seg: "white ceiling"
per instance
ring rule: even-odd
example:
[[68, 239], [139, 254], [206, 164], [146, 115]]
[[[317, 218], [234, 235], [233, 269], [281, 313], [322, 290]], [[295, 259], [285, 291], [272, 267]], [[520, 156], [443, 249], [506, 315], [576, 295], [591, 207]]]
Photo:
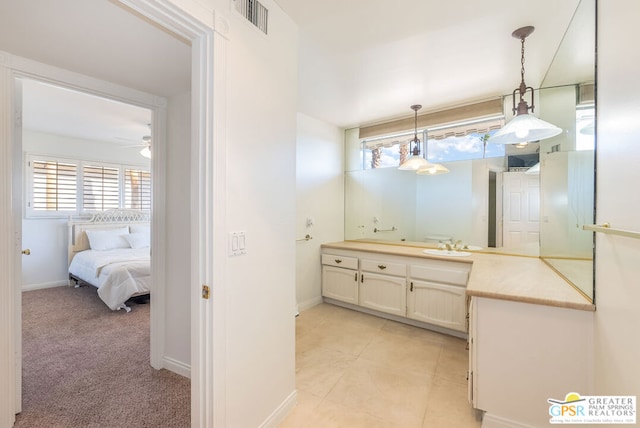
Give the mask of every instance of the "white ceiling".
[[191, 48], [185, 41], [161, 30], [112, 0], [1, 0], [0, 5], [0, 49], [17, 55], [100, 79], [161, 96], [169, 96], [186, 91], [190, 88], [190, 74]]
[[[119, 5], [116, 1], [102, 0], [31, 0], [9, 1], [1, 0], [0, 5], [0, 50], [152, 94], [166, 97], [189, 91], [191, 76], [191, 48], [188, 43], [162, 30]], [[143, 135], [149, 135], [150, 112], [145, 109], [25, 80], [23, 91], [23, 127], [27, 129], [79, 138], [118, 143], [122, 145], [141, 143]]]
[[23, 128], [56, 135], [64, 135], [82, 139], [114, 143], [124, 146], [144, 145], [142, 138], [150, 135], [151, 110], [95, 96], [28, 79], [23, 79], [22, 86], [23, 98]]
[[[520, 26], [533, 25], [537, 29], [526, 41], [526, 83], [537, 88], [545, 76], [580, 1], [468, 0], [275, 0], [299, 25], [299, 111], [341, 127], [350, 127], [411, 115], [410, 104], [423, 104], [423, 112], [509, 94], [520, 82], [520, 41], [511, 37], [511, 32]], [[188, 91], [190, 86], [190, 45], [161, 30], [120, 6], [115, 0], [0, 1], [0, 50], [161, 96], [167, 96]], [[27, 103], [33, 110], [24, 112], [25, 125], [46, 132], [63, 133], [66, 121], [67, 135], [76, 133], [83, 138], [95, 139], [118, 142], [140, 139], [145, 134], [148, 121], [134, 109], [124, 109], [121, 117], [111, 112], [101, 124], [90, 120], [101, 114], [88, 114], [90, 107], [83, 105], [80, 112], [66, 114], [78, 101], [74, 94], [53, 95], [52, 88], [33, 86], [30, 92], [34, 99]], [[116, 103], [103, 101], [97, 109], [112, 112]]]
[[526, 41], [526, 84], [539, 88], [580, 0], [538, 0], [534, 1], [514, 0], [322, 0], [275, 0], [300, 26], [299, 111], [309, 115], [345, 127], [376, 122], [395, 117], [411, 115], [410, 104], [423, 104], [423, 112], [511, 93], [520, 81], [520, 41], [510, 36], [514, 29], [531, 24], [537, 29]]

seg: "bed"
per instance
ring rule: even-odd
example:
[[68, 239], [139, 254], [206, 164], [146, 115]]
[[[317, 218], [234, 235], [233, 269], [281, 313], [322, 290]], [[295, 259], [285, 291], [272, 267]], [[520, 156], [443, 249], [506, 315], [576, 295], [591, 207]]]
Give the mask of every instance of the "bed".
[[69, 285], [78, 287], [83, 284], [88, 284], [97, 288], [97, 294], [111, 310], [124, 309], [127, 313], [132, 309], [125, 303], [131, 298], [148, 295], [151, 287], [150, 258], [150, 214], [139, 211], [118, 209], [96, 213], [89, 220], [69, 221], [68, 225], [69, 241]]

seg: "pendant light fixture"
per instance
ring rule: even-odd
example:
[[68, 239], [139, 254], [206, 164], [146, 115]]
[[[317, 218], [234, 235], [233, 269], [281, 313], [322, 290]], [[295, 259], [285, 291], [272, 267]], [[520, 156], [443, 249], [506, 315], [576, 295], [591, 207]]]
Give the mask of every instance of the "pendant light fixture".
[[438, 175], [448, 173], [449, 171], [446, 167], [441, 164], [431, 164], [428, 166], [420, 169], [416, 171], [417, 174], [422, 175]]
[[152, 158], [151, 157], [151, 151], [149, 146], [147, 146], [142, 149], [141, 149], [139, 153], [144, 157], [148, 159]]
[[[524, 44], [525, 40], [534, 30], [534, 26], [526, 26], [513, 31], [512, 36], [521, 40], [521, 81], [520, 86], [513, 91], [513, 113], [517, 115], [506, 125], [488, 139], [488, 143], [499, 144], [511, 144], [531, 142], [553, 137], [561, 133], [562, 130], [554, 125], [537, 118], [529, 113], [529, 109], [533, 113], [535, 108], [534, 101], [534, 92], [533, 88], [526, 85], [524, 79], [524, 63], [525, 59], [524, 54]], [[530, 98], [531, 106], [529, 106], [525, 100], [526, 93], [530, 91]], [[516, 94], [519, 94], [519, 101], [516, 108]]]
[[416, 171], [430, 166], [426, 159], [420, 155], [420, 141], [417, 134], [417, 112], [423, 107], [420, 105], [413, 105], [410, 107], [414, 112], [414, 137], [409, 143], [409, 144], [413, 143], [412, 155], [397, 169], [402, 170], [411, 170]]

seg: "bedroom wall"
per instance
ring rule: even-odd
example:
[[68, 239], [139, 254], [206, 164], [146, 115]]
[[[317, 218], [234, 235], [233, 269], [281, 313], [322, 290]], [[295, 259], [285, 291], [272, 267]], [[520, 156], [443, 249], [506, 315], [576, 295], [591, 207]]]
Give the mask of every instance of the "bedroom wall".
[[191, 355], [190, 350], [190, 315], [191, 311], [189, 293], [190, 276], [187, 268], [190, 264], [190, 192], [185, 190], [190, 187], [190, 115], [190, 91], [170, 98], [168, 102], [167, 140], [166, 191], [166, 226], [165, 245], [166, 257], [165, 276], [166, 286], [165, 361], [165, 366], [177, 372], [188, 376], [190, 372]]
[[[313, 239], [309, 241], [296, 241], [296, 299], [300, 312], [322, 302], [321, 287], [320, 244], [328, 242], [341, 241], [344, 237], [344, 130], [301, 113], [297, 113], [296, 155], [296, 199], [297, 205], [296, 228], [296, 236], [298, 240], [309, 234]], [[311, 219], [313, 224], [308, 227], [306, 219]]]
[[[23, 218], [23, 248], [31, 249], [31, 255], [22, 258], [22, 284], [23, 290], [27, 290], [57, 286], [67, 284], [67, 250], [68, 246], [67, 225], [68, 218]], [[113, 145], [105, 142], [91, 141], [27, 130], [23, 130], [23, 153], [45, 154], [63, 157], [119, 163], [149, 167], [149, 161], [138, 154], [137, 149], [131, 149], [113, 150]]]

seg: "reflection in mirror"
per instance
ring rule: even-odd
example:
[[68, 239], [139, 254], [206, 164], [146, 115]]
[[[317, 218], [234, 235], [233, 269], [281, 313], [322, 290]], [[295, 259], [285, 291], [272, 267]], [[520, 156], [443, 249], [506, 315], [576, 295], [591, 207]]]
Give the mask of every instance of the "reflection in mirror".
[[550, 142], [541, 142], [540, 152], [541, 168], [540, 176], [541, 208], [540, 256], [554, 269], [572, 283], [587, 297], [593, 301], [593, 258], [594, 246], [593, 233], [583, 230], [584, 225], [593, 224], [595, 217], [594, 187], [595, 183], [595, 53], [590, 47], [595, 46], [595, 0], [582, 0], [543, 83], [544, 89], [540, 91], [540, 99], [544, 106], [543, 114], [558, 121], [566, 132]]
[[[371, 150], [376, 144], [362, 137], [358, 129], [346, 130], [345, 239], [437, 247], [446, 241], [477, 250], [542, 257], [550, 266], [574, 285], [589, 299], [593, 299], [593, 235], [582, 230], [583, 224], [592, 224], [594, 219], [595, 83], [595, 0], [582, 0], [547, 73], [541, 89], [537, 91], [537, 108], [540, 118], [561, 127], [565, 132], [556, 137], [518, 148], [514, 145], [502, 146], [506, 152], [495, 152], [497, 147], [483, 144], [492, 128], [485, 128], [481, 133], [462, 132], [466, 146], [451, 145], [436, 126], [423, 126], [429, 131], [421, 137], [430, 161], [443, 163], [451, 173], [439, 176], [422, 176], [398, 170], [396, 164], [402, 137], [387, 139], [378, 152], [384, 158], [373, 168]], [[466, 154], [448, 159], [437, 157], [447, 152]], [[539, 174], [526, 174], [528, 170], [539, 162]]]
[[[592, 262], [593, 246], [593, 234], [582, 229], [584, 225], [593, 224], [594, 214], [594, 158], [593, 135], [580, 135], [578, 127], [574, 127], [576, 137], [590, 137], [592, 144], [585, 143], [585, 138], [570, 138], [571, 143], [582, 140], [581, 144], [566, 148], [561, 143], [541, 149], [541, 173], [540, 177], [541, 199], [541, 229], [540, 254], [543, 259], [586, 293], [591, 295], [593, 266]], [[578, 116], [585, 111], [577, 110]], [[576, 124], [583, 121], [574, 119]], [[592, 107], [585, 112], [593, 111]]]

